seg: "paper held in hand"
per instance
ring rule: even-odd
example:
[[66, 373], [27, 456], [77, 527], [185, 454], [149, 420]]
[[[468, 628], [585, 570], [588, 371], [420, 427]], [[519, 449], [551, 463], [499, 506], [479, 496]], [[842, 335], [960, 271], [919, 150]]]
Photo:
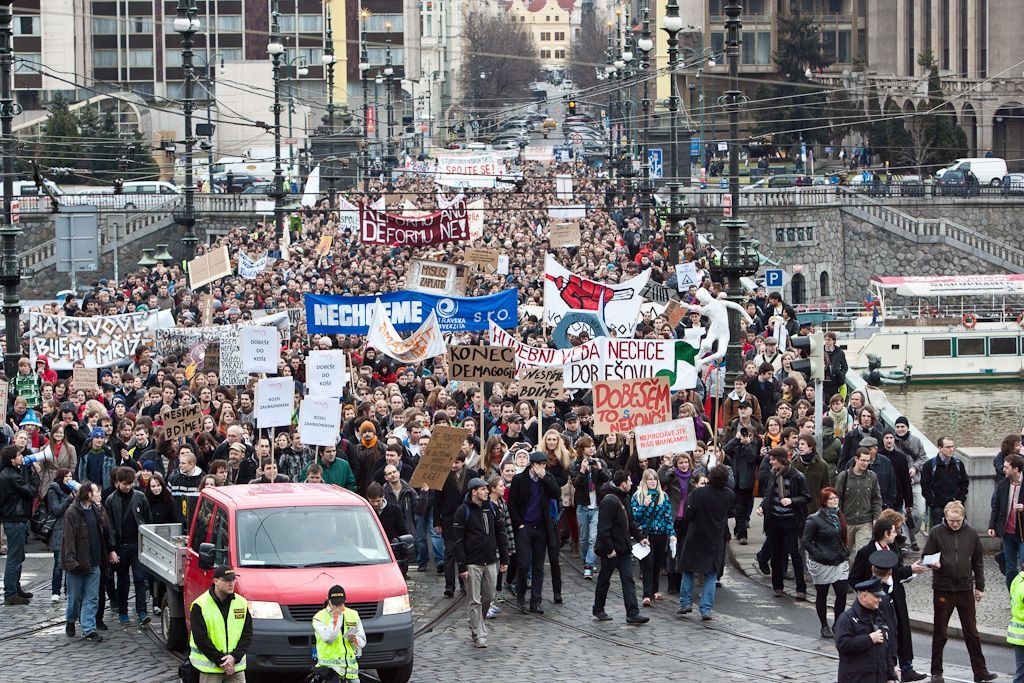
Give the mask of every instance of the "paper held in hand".
[[650, 545], [644, 545], [638, 542], [632, 544], [632, 554], [636, 559], [641, 560], [647, 556], [651, 551]]
[[940, 563], [940, 559], [941, 553], [934, 553], [922, 557], [921, 562], [922, 565], [928, 567], [934, 566]]

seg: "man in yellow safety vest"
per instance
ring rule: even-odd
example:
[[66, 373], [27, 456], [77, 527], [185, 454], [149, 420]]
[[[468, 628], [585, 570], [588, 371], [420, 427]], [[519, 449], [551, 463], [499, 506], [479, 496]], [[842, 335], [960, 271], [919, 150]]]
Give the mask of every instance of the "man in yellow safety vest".
[[1015, 656], [1016, 671], [1013, 679], [1014, 683], [1024, 682], [1024, 563], [1018, 568], [1021, 569], [1013, 580], [1010, 586], [1011, 619], [1008, 626], [1007, 635], [1007, 642], [1012, 645]]
[[366, 636], [359, 615], [355, 610], [345, 607], [346, 596], [344, 588], [338, 584], [329, 588], [326, 606], [315, 615], [312, 622], [316, 640], [316, 667], [332, 669], [345, 682], [359, 680], [357, 659], [366, 643]]
[[210, 590], [199, 596], [190, 606], [191, 635], [190, 640], [190, 662], [199, 672], [199, 683], [245, 683], [246, 652], [253, 640], [253, 626], [246, 599], [235, 593], [235, 581], [237, 577], [232, 568], [219, 564], [214, 570], [214, 581]]

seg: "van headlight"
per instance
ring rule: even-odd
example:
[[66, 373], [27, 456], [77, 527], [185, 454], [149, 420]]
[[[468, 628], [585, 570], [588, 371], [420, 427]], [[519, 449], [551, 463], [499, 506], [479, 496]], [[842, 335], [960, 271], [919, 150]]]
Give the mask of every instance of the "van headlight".
[[405, 613], [411, 611], [411, 606], [408, 593], [401, 595], [385, 598], [383, 602], [383, 615], [385, 616]]
[[249, 611], [253, 619], [282, 619], [284, 618], [280, 604], [275, 602], [255, 601], [249, 601], [248, 604]]

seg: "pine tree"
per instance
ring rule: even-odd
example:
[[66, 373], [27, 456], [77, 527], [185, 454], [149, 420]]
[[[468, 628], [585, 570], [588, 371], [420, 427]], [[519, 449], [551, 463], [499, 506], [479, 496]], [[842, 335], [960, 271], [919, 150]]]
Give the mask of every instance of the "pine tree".
[[68, 100], [58, 92], [48, 106], [49, 115], [44, 125], [44, 134], [39, 142], [35, 158], [39, 160], [40, 165], [51, 168], [64, 167], [79, 167], [81, 152], [79, 141], [78, 119], [70, 109]]

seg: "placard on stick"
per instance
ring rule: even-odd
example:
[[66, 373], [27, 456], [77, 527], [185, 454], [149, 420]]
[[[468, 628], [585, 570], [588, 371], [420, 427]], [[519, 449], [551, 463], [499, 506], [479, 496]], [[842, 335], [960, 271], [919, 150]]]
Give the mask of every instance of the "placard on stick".
[[73, 371], [71, 387], [72, 391], [84, 390], [88, 393], [96, 388], [98, 380], [98, 370], [95, 368], [74, 368]]
[[[0, 400], [0, 423], [6, 423], [8, 400]], [[7, 397], [9, 389], [9, 383], [5, 381], [0, 381], [0, 396]]]
[[693, 451], [696, 447], [696, 438], [693, 418], [688, 417], [656, 424], [637, 426], [634, 431], [638, 456], [642, 459], [674, 454], [684, 451]]
[[495, 273], [499, 264], [499, 252], [490, 249], [472, 248], [473, 247], [464, 249], [464, 262], [466, 265], [479, 267], [485, 273]]
[[650, 425], [671, 420], [670, 385], [668, 377], [658, 377], [629, 380], [618, 380], [595, 382], [593, 386], [594, 414], [594, 433], [599, 434], [626, 433], [641, 425]]
[[431, 429], [431, 438], [417, 465], [409, 484], [416, 489], [425, 484], [432, 490], [441, 490], [448, 475], [451, 470], [451, 463], [461, 448], [466, 438], [471, 434], [470, 430], [443, 425], [437, 425]]
[[519, 390], [519, 400], [564, 400], [565, 396], [564, 381], [563, 382], [564, 372], [562, 368], [528, 368], [520, 371], [517, 383]]
[[220, 366], [221, 360], [220, 343], [216, 341], [211, 341], [206, 343], [204, 351], [204, 356], [203, 367], [205, 372], [215, 372], [220, 374]]
[[198, 405], [192, 405], [187, 407], [165, 410], [162, 414], [165, 436], [169, 441], [181, 437], [188, 437], [201, 430], [202, 426], [203, 416]]
[[188, 262], [188, 271], [190, 288], [195, 290], [204, 285], [232, 274], [231, 260], [226, 245], [196, 258]]
[[665, 312], [670, 326], [674, 328], [678, 326], [685, 315], [687, 311], [677, 299], [670, 299], [667, 304], [667, 307]]
[[582, 240], [580, 226], [578, 222], [557, 224], [551, 226], [549, 236], [549, 248], [580, 246]]
[[454, 380], [484, 382], [513, 382], [515, 377], [515, 350], [510, 347], [492, 346], [459, 345], [448, 347], [449, 378]]

